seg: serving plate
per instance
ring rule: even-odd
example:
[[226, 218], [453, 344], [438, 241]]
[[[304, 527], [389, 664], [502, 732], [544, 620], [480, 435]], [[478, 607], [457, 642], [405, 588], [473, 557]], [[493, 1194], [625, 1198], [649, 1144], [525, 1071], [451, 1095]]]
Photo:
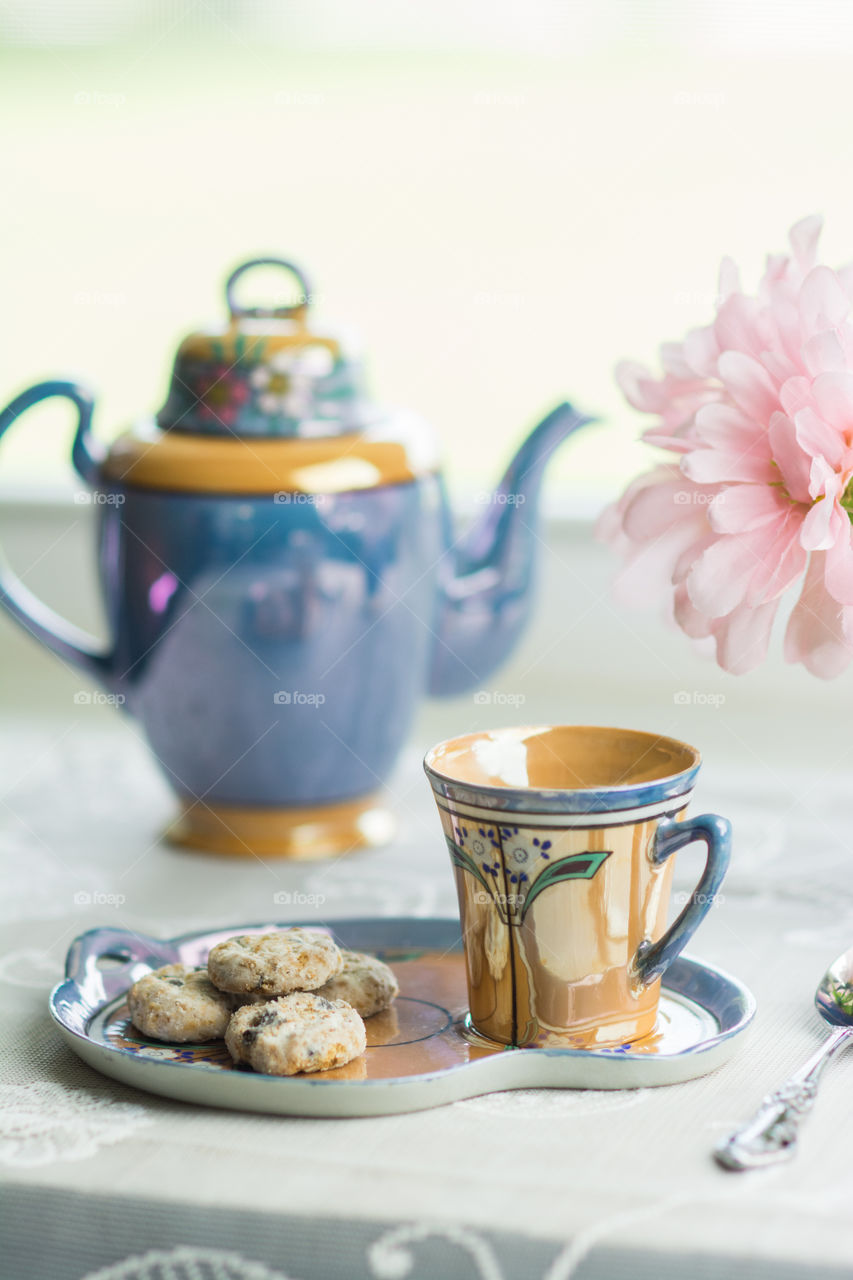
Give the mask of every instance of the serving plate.
[[58, 1028], [75, 1053], [101, 1073], [143, 1090], [193, 1103], [275, 1114], [327, 1117], [382, 1115], [429, 1108], [484, 1093], [522, 1088], [623, 1089], [678, 1083], [710, 1072], [730, 1057], [754, 1015], [755, 999], [738, 980], [699, 960], [679, 957], [664, 977], [657, 1030], [643, 1041], [613, 1049], [509, 1049], [481, 1038], [467, 1023], [465, 968], [457, 919], [385, 918], [336, 920], [327, 930], [343, 948], [377, 954], [394, 968], [401, 993], [392, 1008], [367, 1020], [367, 1053], [345, 1067], [315, 1075], [272, 1077], [234, 1066], [222, 1041], [196, 1045], [169, 1045], [143, 1037], [131, 1024], [125, 999], [129, 986], [146, 972], [168, 963], [204, 964], [211, 948], [226, 937], [290, 927], [296, 922], [243, 925], [160, 940], [113, 928], [94, 929], [76, 938], [68, 953], [65, 978], [50, 995], [50, 1012]]

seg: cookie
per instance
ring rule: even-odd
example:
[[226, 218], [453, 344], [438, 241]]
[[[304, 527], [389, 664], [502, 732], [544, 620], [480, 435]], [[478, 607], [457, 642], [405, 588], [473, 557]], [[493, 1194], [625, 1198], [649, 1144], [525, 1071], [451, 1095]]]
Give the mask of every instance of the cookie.
[[257, 1072], [280, 1076], [317, 1072], [343, 1066], [362, 1054], [366, 1046], [365, 1026], [358, 1013], [343, 1001], [331, 1001], [310, 992], [294, 992], [263, 1004], [247, 1004], [233, 1013], [224, 1041], [234, 1062], [249, 1064]]
[[274, 997], [296, 991], [315, 990], [339, 971], [342, 963], [340, 951], [328, 935], [296, 927], [266, 934], [235, 936], [213, 946], [208, 959], [208, 973], [214, 985], [226, 992], [239, 994], [250, 993]]
[[128, 994], [128, 1004], [134, 1026], [145, 1035], [171, 1043], [200, 1042], [223, 1038], [228, 1027], [233, 1007], [232, 999], [214, 986], [203, 968], [194, 968], [179, 964], [170, 964], [147, 974], [133, 984]]
[[362, 953], [342, 951], [343, 964], [340, 971], [317, 990], [316, 994], [330, 1000], [342, 1000], [349, 1004], [365, 1019], [389, 1007], [399, 991], [397, 980], [391, 969], [376, 957]]

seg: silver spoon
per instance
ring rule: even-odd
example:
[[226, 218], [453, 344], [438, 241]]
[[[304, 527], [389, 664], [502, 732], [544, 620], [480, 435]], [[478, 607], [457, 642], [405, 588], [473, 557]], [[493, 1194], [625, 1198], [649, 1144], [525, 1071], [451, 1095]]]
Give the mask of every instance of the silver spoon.
[[817, 1052], [780, 1088], [764, 1098], [754, 1116], [719, 1144], [714, 1152], [715, 1160], [727, 1170], [740, 1171], [765, 1167], [790, 1159], [796, 1153], [800, 1121], [813, 1106], [821, 1073], [832, 1054], [853, 1036], [853, 947], [831, 964], [815, 992], [815, 1004], [822, 1017], [835, 1028]]

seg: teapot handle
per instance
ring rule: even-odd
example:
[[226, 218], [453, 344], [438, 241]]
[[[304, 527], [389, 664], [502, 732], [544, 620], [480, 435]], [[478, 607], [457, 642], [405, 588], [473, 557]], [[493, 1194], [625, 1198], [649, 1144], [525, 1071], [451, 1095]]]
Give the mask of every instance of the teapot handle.
[[[111, 654], [99, 647], [97, 640], [58, 615], [34, 595], [14, 572], [0, 551], [0, 604], [27, 631], [63, 660], [86, 672], [103, 684], [109, 685], [113, 663]], [[101, 449], [90, 440], [91, 419], [94, 406], [93, 396], [80, 386], [69, 381], [53, 380], [31, 386], [10, 402], [0, 413], [0, 439], [19, 416], [37, 403], [55, 396], [65, 397], [73, 402], [78, 412], [78, 423], [72, 447], [72, 461], [77, 471], [86, 482], [94, 487], [100, 475]]]

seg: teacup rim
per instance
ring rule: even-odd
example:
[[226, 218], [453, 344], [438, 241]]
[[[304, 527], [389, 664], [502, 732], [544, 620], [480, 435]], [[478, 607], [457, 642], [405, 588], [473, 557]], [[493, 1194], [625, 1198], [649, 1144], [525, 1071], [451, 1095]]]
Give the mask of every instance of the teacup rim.
[[[643, 806], [689, 796], [702, 761], [701, 752], [691, 744], [667, 734], [612, 725], [559, 724], [506, 725], [452, 736], [434, 744], [424, 755], [423, 766], [433, 788], [447, 798], [486, 808], [510, 812], [592, 812], [596, 810], [610, 811]], [[692, 762], [687, 768], [660, 778], [634, 782], [585, 787], [545, 788], [541, 787], [480, 784], [456, 777], [435, 767], [432, 760], [438, 750], [451, 744], [507, 731], [533, 733], [560, 729], [605, 731], [667, 743], [692, 754]]]

